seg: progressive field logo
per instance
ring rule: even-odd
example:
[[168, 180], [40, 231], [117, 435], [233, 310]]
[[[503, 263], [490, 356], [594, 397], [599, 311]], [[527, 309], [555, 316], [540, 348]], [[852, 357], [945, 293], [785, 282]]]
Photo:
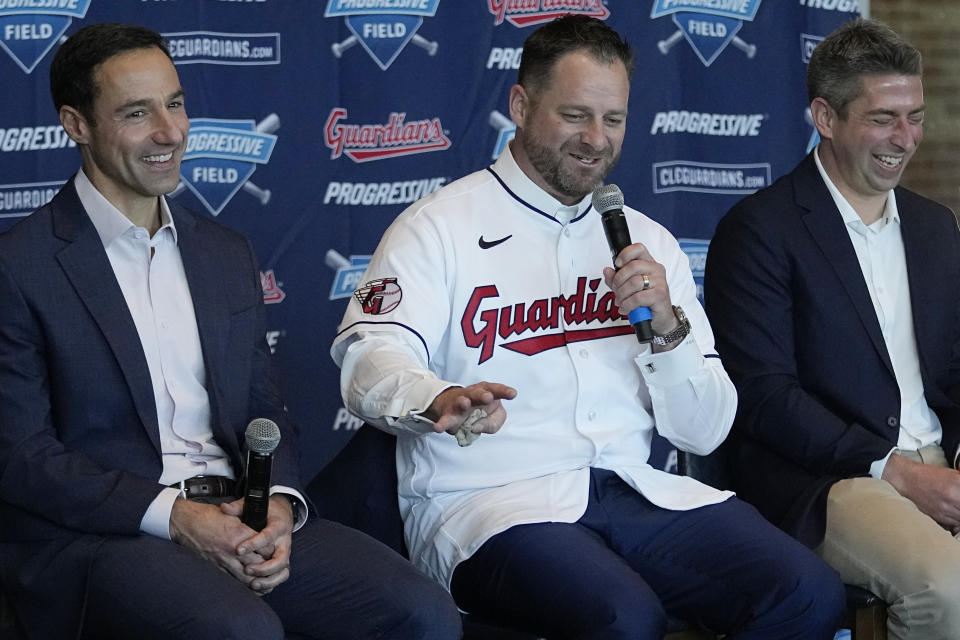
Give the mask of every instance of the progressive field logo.
[[743, 25], [743, 21], [753, 21], [762, 0], [728, 0], [721, 2], [698, 0], [655, 0], [651, 13], [651, 20], [670, 15], [677, 29], [672, 35], [657, 44], [659, 51], [665, 56], [681, 40], [686, 39], [705, 66], [709, 66], [730, 43], [740, 50], [749, 58], [753, 58], [757, 52], [756, 45], [747, 43], [737, 35]]
[[39, 62], [61, 39], [74, 18], [80, 19], [84, 18], [92, 0], [0, 0], [0, 45], [25, 73], [30, 74]]
[[372, 255], [351, 255], [349, 260], [333, 249], [329, 249], [325, 255], [324, 261], [326, 266], [335, 272], [329, 296], [330, 301], [349, 297], [360, 287], [367, 265], [371, 262]]
[[438, 43], [427, 39], [417, 33], [425, 17], [434, 17], [440, 0], [371, 1], [367, 0], [329, 0], [323, 17], [343, 17], [351, 35], [344, 40], [330, 45], [334, 56], [340, 59], [348, 49], [359, 43], [382, 70], [387, 70], [409, 42], [425, 51], [430, 56], [434, 56], [438, 49]]
[[279, 118], [276, 114], [271, 114], [259, 122], [252, 120], [233, 120], [202, 118], [192, 119], [186, 150], [181, 166], [181, 183], [171, 195], [176, 196], [185, 188], [189, 188], [213, 216], [217, 216], [237, 192], [241, 189], [254, 196], [265, 206], [269, 201], [272, 193], [267, 189], [262, 189], [249, 181], [257, 166], [268, 163], [278, 137], [270, 133], [280, 127]]

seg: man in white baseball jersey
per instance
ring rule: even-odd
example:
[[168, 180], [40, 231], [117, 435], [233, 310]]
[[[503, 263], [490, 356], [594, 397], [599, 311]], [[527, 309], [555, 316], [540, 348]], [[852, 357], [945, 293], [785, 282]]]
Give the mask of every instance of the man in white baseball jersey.
[[[569, 15], [540, 28], [526, 40], [518, 84], [510, 89], [510, 114], [517, 127], [516, 138], [492, 167], [465, 177], [412, 205], [388, 228], [348, 309], [331, 353], [342, 368], [342, 393], [349, 410], [396, 436], [400, 504], [411, 561], [450, 590], [461, 608], [554, 638], [661, 638], [668, 613], [695, 620], [732, 638], [832, 638], [844, 605], [843, 586], [834, 571], [730, 494], [653, 468], [647, 463], [654, 428], [678, 447], [705, 455], [726, 437], [736, 410], [736, 393], [714, 351], [712, 333], [698, 301], [687, 259], [670, 233], [637, 211], [626, 210], [631, 237], [643, 240], [620, 251], [614, 271], [601, 222], [588, 197], [617, 161], [625, 132], [632, 53], [621, 37], [599, 20]], [[655, 343], [640, 345], [623, 315], [638, 306], [650, 307]]]

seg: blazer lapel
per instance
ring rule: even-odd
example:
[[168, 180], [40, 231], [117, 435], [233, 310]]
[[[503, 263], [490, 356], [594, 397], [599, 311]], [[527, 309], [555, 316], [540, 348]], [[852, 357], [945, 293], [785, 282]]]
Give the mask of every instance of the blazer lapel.
[[54, 234], [68, 243], [58, 254], [58, 261], [102, 333], [114, 354], [130, 390], [139, 417], [157, 451], [161, 451], [157, 413], [151, 378], [138, 333], [99, 236], [81, 204], [71, 181], [55, 198], [53, 213]]
[[795, 173], [795, 198], [798, 205], [807, 211], [803, 214], [803, 221], [811, 236], [838, 277], [870, 339], [888, 370], [893, 376], [893, 368], [871, 298], [865, 282], [860, 264], [849, 238], [848, 232], [833, 200], [816, 167], [812, 154], [805, 160], [801, 170]]
[[229, 372], [223, 372], [220, 364], [230, 360], [225, 357], [230, 319], [230, 307], [223, 283], [222, 264], [218, 259], [216, 238], [206, 236], [195, 217], [168, 200], [178, 235], [178, 244], [194, 308], [203, 355], [206, 378], [206, 385], [211, 405], [211, 427], [218, 442], [229, 451], [239, 452], [237, 436], [225, 421], [219, 385], [229, 378]]
[[[935, 322], [936, 312], [930, 314], [929, 310], [943, 310], [947, 304], [937, 283], [931, 281], [928, 274], [942, 273], [944, 269], [942, 262], [945, 252], [938, 251], [934, 248], [944, 247], [945, 238], [937, 236], [933, 227], [925, 221], [925, 211], [912, 209], [898, 189], [897, 196], [898, 209], [901, 221], [901, 230], [904, 246], [915, 339], [920, 358], [921, 365], [939, 360], [935, 354], [927, 354], [923, 352], [940, 342], [935, 334], [943, 329], [942, 323]], [[925, 379], [927, 372], [923, 366]]]

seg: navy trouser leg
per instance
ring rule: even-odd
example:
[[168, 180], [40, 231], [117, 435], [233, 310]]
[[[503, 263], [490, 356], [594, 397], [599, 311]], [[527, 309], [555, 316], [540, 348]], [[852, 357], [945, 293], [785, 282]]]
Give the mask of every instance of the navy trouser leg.
[[461, 608], [526, 627], [554, 638], [662, 638], [665, 612], [692, 620], [739, 640], [775, 640], [832, 638], [842, 616], [845, 598], [840, 578], [813, 553], [765, 521], [753, 508], [734, 498], [720, 504], [689, 511], [671, 511], [654, 506], [609, 471], [592, 472], [590, 502], [584, 516], [575, 524], [547, 523], [514, 527], [487, 541], [475, 555], [457, 568], [451, 590]]
[[361, 532], [330, 521], [314, 520], [294, 534], [290, 579], [264, 598], [279, 616], [287, 630], [307, 637], [340, 640], [373, 638], [399, 640], [456, 640], [461, 634], [460, 616], [449, 594], [439, 584], [416, 571], [412, 564], [393, 550]]
[[637, 572], [633, 571], [597, 534], [580, 524], [554, 523], [539, 523], [512, 527], [488, 540], [473, 556], [458, 566], [454, 574], [451, 590], [457, 603], [463, 610], [546, 636], [551, 639], [612, 640], [616, 639], [661, 640], [666, 629], [666, 615], [658, 597]]
[[332, 522], [315, 519], [294, 534], [290, 579], [262, 598], [197, 554], [172, 542], [145, 535], [106, 539], [91, 569], [87, 593], [85, 634], [91, 637], [127, 639], [283, 640], [285, 631], [304, 637], [333, 640], [381, 638], [396, 640], [454, 640], [461, 636], [460, 617], [449, 595], [439, 585], [418, 573], [406, 559], [365, 534]]
[[250, 639], [283, 640], [284, 632], [281, 621], [268, 605], [242, 584], [193, 552], [169, 541], [146, 535], [131, 537], [116, 537], [106, 539], [90, 569], [85, 610], [84, 637], [149, 640], [199, 639], [222, 640]]
[[671, 511], [656, 507], [610, 472], [594, 473], [601, 509], [589, 509], [580, 522], [599, 531], [618, 555], [643, 577], [660, 598], [667, 612], [694, 621], [738, 640], [812, 640], [833, 638], [845, 610], [845, 593], [840, 577], [811, 551], [766, 521], [753, 507], [734, 497], [720, 504], [687, 511]]

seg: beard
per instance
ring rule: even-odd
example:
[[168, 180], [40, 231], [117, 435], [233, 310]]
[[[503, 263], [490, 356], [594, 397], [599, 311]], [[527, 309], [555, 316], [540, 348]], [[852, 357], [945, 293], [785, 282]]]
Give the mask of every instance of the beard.
[[[602, 182], [619, 160], [620, 152], [614, 155], [610, 147], [600, 152], [591, 146], [572, 142], [564, 143], [559, 151], [551, 149], [541, 144], [533, 134], [518, 128], [516, 137], [533, 167], [556, 192], [566, 197], [578, 200], [590, 193]], [[600, 158], [598, 164], [592, 167], [583, 167], [578, 171], [568, 168], [563, 162], [571, 154]]]

